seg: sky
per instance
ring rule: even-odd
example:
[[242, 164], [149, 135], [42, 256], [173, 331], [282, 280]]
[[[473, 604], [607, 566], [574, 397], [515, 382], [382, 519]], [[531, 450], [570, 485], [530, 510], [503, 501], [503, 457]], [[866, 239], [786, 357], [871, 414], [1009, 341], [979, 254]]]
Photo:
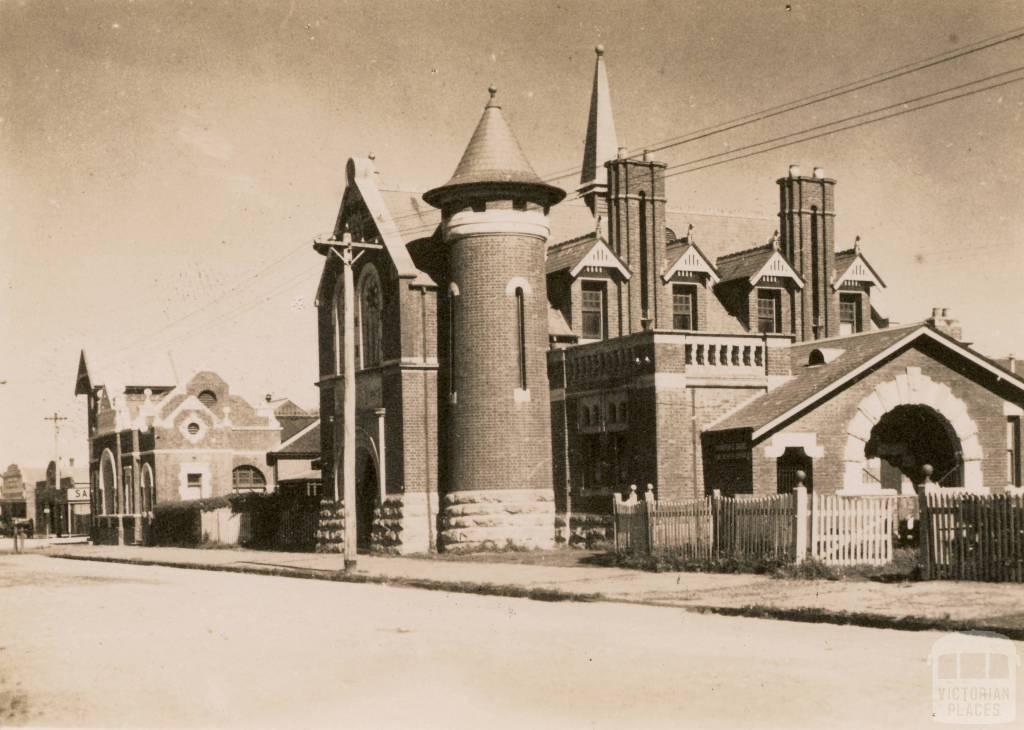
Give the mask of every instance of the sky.
[[[43, 465], [55, 452], [51, 413], [69, 417], [61, 433], [60, 452], [83, 464], [87, 454], [84, 399], [73, 395], [79, 351], [85, 349], [92, 368], [144, 383], [212, 368], [249, 399], [286, 396], [307, 407], [316, 406], [315, 288], [322, 260], [311, 248], [312, 239], [332, 228], [343, 190], [346, 159], [374, 153], [383, 184], [421, 191], [448, 179], [473, 131], [492, 81], [527, 156], [542, 176], [581, 165], [596, 42], [604, 45], [619, 142], [633, 150], [1024, 27], [1024, 2], [971, 1], [801, 2], [512, 2], [491, 0], [334, 2], [21, 2], [0, 1], [0, 344], [0, 464]], [[860, 235], [863, 250], [888, 283], [884, 304], [894, 322], [922, 321], [934, 306], [949, 306], [981, 353], [1024, 356], [1021, 286], [1024, 281], [1024, 82], [820, 139], [668, 178], [670, 207], [772, 218], [778, 206], [777, 180], [793, 162], [836, 178], [837, 247], [846, 248]], [[1024, 40], [1015, 40], [938, 66], [765, 121], [656, 153], [671, 166], [1024, 66]]]

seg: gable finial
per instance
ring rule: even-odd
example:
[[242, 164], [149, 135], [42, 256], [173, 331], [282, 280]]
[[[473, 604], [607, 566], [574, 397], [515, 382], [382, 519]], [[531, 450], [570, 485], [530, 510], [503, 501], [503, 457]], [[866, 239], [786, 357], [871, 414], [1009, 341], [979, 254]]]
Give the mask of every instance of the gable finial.
[[693, 230], [694, 232], [694, 227], [692, 223], [689, 222], [687, 232], [687, 243], [691, 244], [691, 245], [695, 243], [694, 237]]
[[854, 250], [855, 254], [860, 255], [860, 242], [861, 238], [858, 234], [855, 238], [854, 246]]
[[779, 250], [780, 236], [780, 232], [776, 229], [770, 239], [770, 245], [773, 250], [777, 251]]

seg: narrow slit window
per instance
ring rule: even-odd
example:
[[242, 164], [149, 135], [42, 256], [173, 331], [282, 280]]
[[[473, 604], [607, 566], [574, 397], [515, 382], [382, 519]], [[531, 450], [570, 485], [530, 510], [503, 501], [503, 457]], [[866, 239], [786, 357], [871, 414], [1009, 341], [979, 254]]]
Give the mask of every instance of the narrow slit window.
[[520, 287], [515, 290], [517, 321], [518, 359], [519, 382], [519, 386], [524, 392], [527, 388], [526, 342], [525, 303], [524, 290]]

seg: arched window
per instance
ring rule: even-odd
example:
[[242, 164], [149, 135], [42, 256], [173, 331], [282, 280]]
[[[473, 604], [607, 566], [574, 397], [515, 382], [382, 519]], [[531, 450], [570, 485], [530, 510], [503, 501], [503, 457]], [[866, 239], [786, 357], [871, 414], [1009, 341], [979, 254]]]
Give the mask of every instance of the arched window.
[[205, 390], [198, 394], [198, 400], [205, 406], [212, 409], [217, 402], [217, 396], [213, 391]]
[[360, 277], [358, 289], [358, 303], [356, 309], [356, 331], [360, 334], [357, 343], [360, 347], [356, 355], [357, 367], [368, 368], [380, 365], [383, 359], [382, 325], [383, 305], [380, 279], [375, 268], [368, 264], [364, 269]]
[[155, 485], [152, 467], [147, 463], [142, 466], [141, 475], [141, 509], [144, 513], [152, 511], [155, 503]]
[[101, 495], [101, 510], [102, 514], [116, 514], [117, 510], [115, 495], [116, 495], [116, 470], [113, 455], [109, 450], [105, 450], [101, 457], [100, 479]]
[[266, 479], [259, 469], [250, 465], [242, 465], [233, 469], [232, 474], [232, 483], [233, 489], [237, 491], [244, 490], [250, 491], [255, 490], [263, 491], [266, 486]]

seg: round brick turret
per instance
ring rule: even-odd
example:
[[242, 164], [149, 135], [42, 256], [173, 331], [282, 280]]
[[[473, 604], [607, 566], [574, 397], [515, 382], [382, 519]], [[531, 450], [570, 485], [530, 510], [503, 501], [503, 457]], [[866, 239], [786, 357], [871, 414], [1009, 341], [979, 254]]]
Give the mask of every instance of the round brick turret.
[[493, 86], [490, 101], [450, 182], [423, 195], [426, 202], [442, 209], [442, 232], [448, 260], [447, 301], [442, 319], [449, 360], [441, 365], [446, 374], [445, 490], [442, 506], [440, 543], [447, 550], [464, 550], [526, 546], [551, 547], [554, 537], [554, 498], [552, 482], [549, 390], [545, 356], [548, 340], [545, 251], [549, 230], [547, 213], [566, 193], [541, 181], [530, 166], [495, 101]]

